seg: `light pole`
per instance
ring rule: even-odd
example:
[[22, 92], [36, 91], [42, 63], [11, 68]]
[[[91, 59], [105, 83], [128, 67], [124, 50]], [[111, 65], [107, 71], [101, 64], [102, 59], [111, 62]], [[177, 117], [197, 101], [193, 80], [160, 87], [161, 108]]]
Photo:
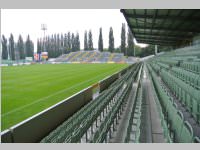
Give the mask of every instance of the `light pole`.
[[155, 55], [157, 55], [157, 45], [155, 45]]
[[46, 51], [45, 44], [45, 32], [47, 29], [47, 25], [45, 24], [41, 24], [41, 30], [45, 31], [44, 32], [44, 41], [43, 39], [44, 45], [43, 44], [44, 47], [44, 53]]

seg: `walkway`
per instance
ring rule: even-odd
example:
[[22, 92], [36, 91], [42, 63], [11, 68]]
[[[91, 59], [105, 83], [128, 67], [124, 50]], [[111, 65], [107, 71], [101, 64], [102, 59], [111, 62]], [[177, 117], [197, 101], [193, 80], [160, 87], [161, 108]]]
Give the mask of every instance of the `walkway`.
[[157, 109], [156, 103], [154, 98], [152, 88], [150, 82], [149, 76], [147, 73], [147, 69], [145, 65], [144, 67], [144, 71], [142, 83], [143, 93], [142, 113], [141, 120], [141, 129], [140, 142], [143, 143], [165, 143], [165, 141], [162, 128], [161, 123]]

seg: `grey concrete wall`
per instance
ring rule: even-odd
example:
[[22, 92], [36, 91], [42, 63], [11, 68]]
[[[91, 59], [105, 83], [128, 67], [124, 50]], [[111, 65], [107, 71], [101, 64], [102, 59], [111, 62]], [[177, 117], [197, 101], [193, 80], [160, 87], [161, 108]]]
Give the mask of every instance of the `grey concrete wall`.
[[100, 88], [100, 92], [104, 91], [105, 89], [109, 87], [109, 85], [113, 83], [114, 81], [118, 79], [119, 75], [119, 73], [117, 73], [113, 74], [113, 75], [108, 77], [108, 78], [105, 79], [100, 81], [99, 84]]
[[11, 131], [7, 129], [8, 130], [3, 131], [1, 134], [1, 142], [4, 143], [12, 143], [12, 135]]

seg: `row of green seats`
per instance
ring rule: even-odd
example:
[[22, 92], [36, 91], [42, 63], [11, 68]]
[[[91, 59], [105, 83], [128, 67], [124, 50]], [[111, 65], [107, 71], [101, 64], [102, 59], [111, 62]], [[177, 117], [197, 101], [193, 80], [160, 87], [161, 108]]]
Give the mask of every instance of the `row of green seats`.
[[179, 111], [178, 110], [176, 105], [171, 97], [169, 97], [165, 89], [157, 79], [157, 77], [153, 70], [152, 69], [151, 73], [153, 81], [154, 84], [157, 92], [157, 94], [161, 103], [161, 105], [163, 109], [165, 117], [169, 127], [168, 127], [171, 133], [170, 132], [170, 137], [172, 138], [174, 142], [187, 143], [194, 142], [194, 141], [196, 137], [193, 136], [193, 130], [189, 122], [185, 121], [184, 120], [182, 113]]
[[[155, 89], [154, 85], [153, 84], [152, 76], [151, 75], [149, 77], [150, 79], [153, 91], [153, 93], [156, 103], [157, 109], [159, 113], [159, 116], [161, 120], [161, 123], [165, 139], [166, 139], [166, 142], [171, 143], [172, 141], [171, 136], [170, 138], [170, 133], [168, 128], [167, 123], [164, 116], [162, 108], [157, 95]], [[150, 66], [149, 65], [148, 63], [147, 66], [148, 69], [150, 75], [151, 74], [152, 70]]]
[[171, 72], [173, 74], [177, 77], [184, 81], [190, 85], [194, 87], [195, 87], [195, 88], [200, 90], [200, 74], [198, 75], [193, 73], [177, 67], [172, 67]]
[[179, 63], [177, 62], [179, 61], [171, 59], [168, 57], [161, 57], [157, 59], [159, 60], [158, 61], [162, 63], [170, 65], [175, 66]]
[[125, 98], [130, 90], [131, 85], [129, 82], [126, 87], [122, 94], [119, 98], [115, 104], [111, 109], [112, 109], [108, 114], [105, 119], [100, 125], [100, 127], [99, 127], [97, 132], [95, 132], [94, 136], [91, 142], [94, 143], [103, 143], [101, 142], [106, 141], [106, 137], [108, 132], [109, 131], [111, 126], [114, 122], [115, 117], [116, 119], [117, 114], [120, 109], [120, 106], [121, 108], [123, 101], [124, 103]]
[[180, 68], [181, 67], [189, 71], [193, 72], [197, 74], [200, 74], [200, 62], [182, 62], [184, 63], [180, 64]]
[[181, 101], [186, 107], [188, 111], [189, 110], [196, 120], [196, 121], [200, 123], [200, 91], [190, 86], [189, 86], [184, 82], [178, 78], [175, 77], [168, 72], [164, 70], [161, 71], [161, 76], [163, 80], [167, 85]]
[[[100, 143], [104, 141], [106, 141], [106, 137], [108, 132], [109, 131], [111, 126], [114, 122], [114, 120], [116, 117], [119, 110], [122, 105], [123, 101], [124, 103], [125, 98], [129, 93], [131, 88], [130, 88], [135, 78], [134, 79], [134, 75], [131, 76], [133, 77], [128, 78], [126, 90], [124, 91], [123, 92], [123, 93], [119, 100], [115, 105], [115, 106], [112, 107], [112, 109], [108, 115], [106, 116], [105, 121], [101, 124], [99, 128], [95, 133], [91, 142], [96, 143]], [[136, 70], [138, 70], [137, 68]]]
[[[198, 112], [200, 105], [199, 106], [200, 97], [200, 92], [196, 89], [190, 86], [189, 86], [181, 80], [175, 77], [168, 72], [164, 69], [161, 72], [161, 76], [164, 82], [166, 83], [176, 96], [177, 97], [179, 98], [184, 105], [186, 105], [187, 109], [191, 112], [195, 119], [199, 122], [199, 110]], [[154, 70], [157, 71], [156, 64], [154, 64], [152, 63], [151, 65]]]
[[[134, 131], [135, 136], [134, 134], [135, 138], [134, 141], [135, 143], [139, 143], [140, 131], [140, 127], [141, 119], [140, 121], [141, 113], [142, 96], [142, 94], [141, 79], [140, 79], [138, 83], [137, 91], [133, 106], [132, 107], [131, 113], [129, 115], [127, 131], [126, 132], [126, 136], [124, 140], [126, 140], [123, 142], [127, 143], [130, 142], [130, 138], [132, 130], [132, 125], [136, 126], [135, 133]], [[143, 70], [140, 75], [141, 78], [143, 76]], [[141, 70], [143, 67], [143, 65], [141, 65]], [[139, 72], [139, 68], [138, 71], [136, 72]], [[139, 76], [138, 77], [139, 79]]]
[[132, 130], [133, 120], [133, 119], [137, 120], [136, 128], [137, 128], [136, 130], [135, 137], [137, 137], [137, 141], [136, 139], [135, 141], [139, 142], [140, 128], [140, 123], [139, 125], [140, 120], [141, 110], [142, 92], [141, 87], [138, 87], [137, 94], [135, 99], [130, 113], [129, 112], [128, 121], [128, 126], [126, 132], [126, 136], [124, 140], [124, 143], [129, 143]]
[[155, 62], [161, 67], [167, 69], [169, 68], [169, 65], [159, 62]]

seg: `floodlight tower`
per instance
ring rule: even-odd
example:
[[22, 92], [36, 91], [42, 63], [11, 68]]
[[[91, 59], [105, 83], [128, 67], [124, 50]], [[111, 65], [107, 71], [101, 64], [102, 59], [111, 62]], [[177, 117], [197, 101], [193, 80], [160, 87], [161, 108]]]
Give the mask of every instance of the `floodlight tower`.
[[41, 24], [41, 30], [43, 30], [44, 34], [44, 41], [43, 39], [44, 45], [44, 53], [46, 51], [45, 44], [45, 32], [47, 29], [47, 25], [45, 24]]

